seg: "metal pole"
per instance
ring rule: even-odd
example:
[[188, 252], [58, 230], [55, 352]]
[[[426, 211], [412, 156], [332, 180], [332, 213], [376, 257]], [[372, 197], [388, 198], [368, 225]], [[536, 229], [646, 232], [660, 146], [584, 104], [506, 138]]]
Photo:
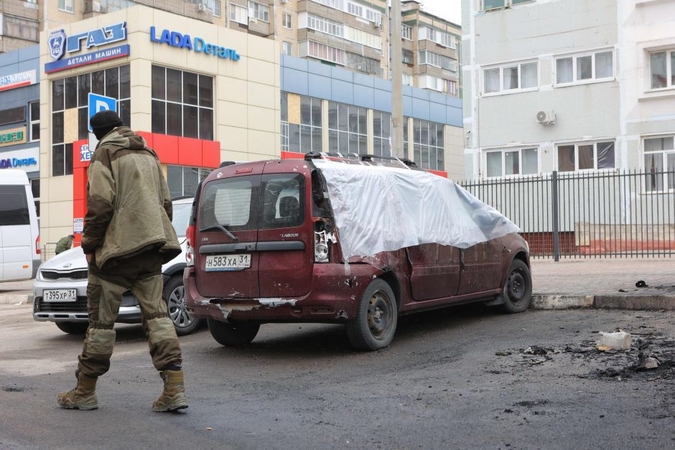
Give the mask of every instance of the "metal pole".
[[551, 196], [552, 200], [551, 204], [552, 208], [553, 248], [554, 261], [558, 262], [560, 258], [559, 239], [559, 228], [558, 217], [559, 213], [558, 208], [559, 208], [558, 189], [558, 182], [557, 171], [553, 171], [551, 178]]
[[401, 7], [400, 0], [392, 0], [390, 27], [390, 64], [392, 91], [391, 89], [392, 101], [392, 155], [400, 158], [407, 157], [407, 153], [403, 147], [403, 120], [402, 97], [402, 53], [401, 30]]

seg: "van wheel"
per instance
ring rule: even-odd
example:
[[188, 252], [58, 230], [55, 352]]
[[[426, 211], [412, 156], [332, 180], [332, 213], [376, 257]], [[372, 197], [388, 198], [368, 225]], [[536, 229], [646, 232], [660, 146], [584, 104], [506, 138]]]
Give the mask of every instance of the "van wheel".
[[189, 314], [187, 308], [183, 280], [181, 276], [175, 276], [170, 278], [163, 288], [163, 298], [167, 301], [168, 314], [174, 325], [175, 331], [178, 336], [188, 335], [194, 331], [199, 327], [200, 321]]
[[361, 300], [356, 316], [346, 323], [346, 333], [351, 344], [355, 349], [372, 351], [387, 347], [392, 342], [397, 326], [398, 312], [396, 298], [389, 284], [380, 279], [375, 279], [366, 289]]
[[214, 339], [220, 344], [226, 346], [239, 346], [247, 344], [253, 341], [259, 331], [260, 325], [259, 323], [246, 322], [230, 323], [219, 321], [208, 317], [207, 321], [209, 330]]
[[500, 306], [506, 313], [519, 313], [524, 311], [529, 307], [532, 297], [532, 282], [530, 269], [523, 261], [516, 259], [511, 264], [508, 270], [507, 277], [502, 296], [505, 302]]
[[78, 335], [85, 334], [88, 326], [88, 322], [56, 322], [56, 326], [62, 331], [68, 334]]

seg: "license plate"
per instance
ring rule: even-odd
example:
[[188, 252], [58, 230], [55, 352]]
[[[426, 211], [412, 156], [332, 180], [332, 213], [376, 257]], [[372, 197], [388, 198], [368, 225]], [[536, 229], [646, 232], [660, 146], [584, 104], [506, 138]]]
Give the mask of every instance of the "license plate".
[[76, 289], [64, 289], [60, 290], [47, 290], [43, 291], [43, 300], [46, 302], [76, 302], [77, 296]]
[[205, 264], [205, 271], [232, 271], [241, 270], [251, 267], [251, 254], [234, 254], [232, 255], [211, 255], [206, 257]]

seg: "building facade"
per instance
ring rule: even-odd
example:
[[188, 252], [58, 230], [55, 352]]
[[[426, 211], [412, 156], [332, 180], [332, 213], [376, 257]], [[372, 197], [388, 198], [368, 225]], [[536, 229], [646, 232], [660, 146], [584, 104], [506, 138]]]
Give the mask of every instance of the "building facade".
[[[387, 0], [187, 0], [162, 1], [150, 0], [60, 0], [56, 1], [34, 0], [4, 0], [0, 6], [0, 52], [6, 52], [38, 43], [39, 32], [57, 28], [64, 24], [99, 17], [136, 5], [142, 5], [211, 24], [277, 41], [284, 54], [316, 61], [364, 74], [390, 79], [389, 31], [390, 16]], [[402, 32], [405, 84], [435, 91], [459, 97], [458, 56], [457, 45], [461, 30], [458, 25], [424, 12], [415, 0], [402, 0]]]
[[[65, 25], [59, 29], [43, 32], [40, 47], [40, 120], [41, 237], [45, 244], [82, 229], [85, 207], [86, 169], [95, 145], [87, 123], [100, 101], [116, 108], [125, 123], [145, 137], [150, 147], [155, 149], [165, 169], [172, 196], [193, 195], [200, 180], [223, 160], [246, 161], [299, 155], [311, 151], [390, 154], [391, 82], [293, 56], [282, 55], [279, 42], [143, 6], [136, 6]], [[404, 93], [408, 156], [424, 167], [452, 176], [461, 176], [461, 101], [457, 98], [408, 86]]]
[[[611, 171], [616, 169], [673, 170], [675, 163], [675, 1], [665, 0], [463, 0], [463, 71], [466, 178], [506, 177], [561, 172]], [[675, 189], [675, 181], [665, 177], [655, 185], [655, 190]]]

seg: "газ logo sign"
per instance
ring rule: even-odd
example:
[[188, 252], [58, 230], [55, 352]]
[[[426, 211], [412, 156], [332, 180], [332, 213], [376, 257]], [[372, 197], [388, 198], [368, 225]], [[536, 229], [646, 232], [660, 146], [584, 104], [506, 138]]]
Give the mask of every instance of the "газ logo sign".
[[48, 42], [50, 55], [55, 61], [45, 64], [45, 72], [50, 73], [117, 58], [128, 56], [131, 48], [128, 44], [62, 59], [65, 53], [71, 54], [81, 51], [83, 46], [87, 49], [106, 45], [127, 39], [126, 21], [115, 24], [68, 36], [63, 29], [51, 33]]
[[48, 42], [50, 55], [54, 60], [58, 60], [64, 55], [65, 51], [66, 35], [64, 30], [61, 29], [51, 33]]

